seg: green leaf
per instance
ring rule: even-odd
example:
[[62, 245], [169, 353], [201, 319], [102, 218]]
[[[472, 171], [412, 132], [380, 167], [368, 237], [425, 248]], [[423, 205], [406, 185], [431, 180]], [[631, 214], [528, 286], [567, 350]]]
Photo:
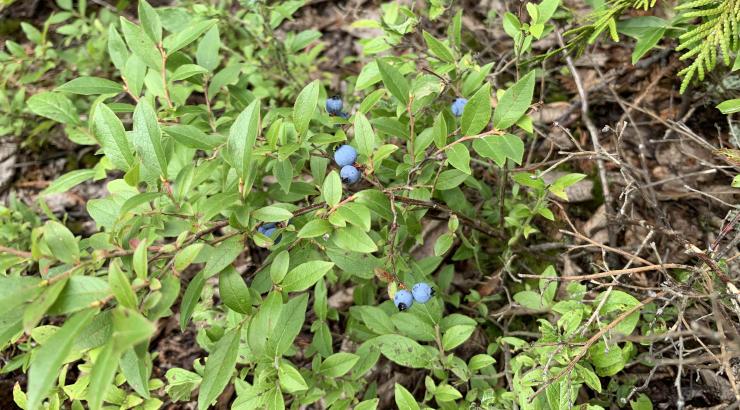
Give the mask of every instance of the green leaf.
[[437, 115], [434, 120], [433, 126], [434, 142], [437, 148], [442, 148], [447, 145], [448, 135], [447, 128], [447, 124], [441, 111]]
[[466, 180], [470, 176], [456, 169], [451, 169], [441, 173], [437, 181], [436, 189], [441, 190], [447, 190], [452, 189], [458, 186]]
[[244, 250], [243, 244], [243, 240], [241, 236], [236, 236], [223, 241], [221, 244], [214, 248], [210, 248], [210, 251], [207, 257], [206, 265], [203, 271], [205, 279], [207, 279], [219, 273], [234, 261]]
[[278, 376], [281, 388], [289, 393], [293, 393], [301, 391], [308, 390], [308, 386], [299, 372], [287, 361], [281, 359], [278, 369]]
[[445, 350], [448, 351], [453, 349], [465, 342], [472, 334], [475, 330], [475, 326], [463, 325], [455, 325], [446, 330], [442, 338], [442, 345]]
[[740, 99], [733, 99], [724, 101], [715, 107], [720, 110], [723, 114], [730, 114], [740, 112]]
[[369, 94], [365, 97], [361, 103], [358, 111], [366, 115], [375, 105], [386, 93], [386, 89], [378, 89]]
[[489, 366], [497, 362], [492, 356], [485, 354], [478, 354], [469, 359], [468, 368], [472, 371], [480, 370]]
[[43, 92], [31, 96], [27, 101], [28, 108], [35, 114], [48, 118], [61, 123], [76, 125], [81, 123], [75, 107], [71, 101], [65, 96], [61, 94], [53, 92]]
[[449, 148], [445, 151], [449, 163], [455, 168], [467, 174], [471, 174], [470, 163], [470, 154], [468, 148], [463, 144], [455, 144]]
[[165, 195], [163, 192], [142, 192], [144, 193], [137, 194], [131, 197], [125, 201], [118, 212], [119, 217], [124, 217], [127, 213], [135, 209], [139, 212], [141, 210], [140, 206], [147, 204], [147, 211], [149, 202], [153, 201], [162, 196]]
[[99, 311], [96, 309], [88, 309], [72, 316], [43, 345], [34, 352], [29, 371], [27, 391], [27, 409], [32, 410], [41, 408], [41, 403], [53, 386], [64, 360], [70, 352], [77, 334], [95, 315]]
[[[43, 318], [47, 311], [54, 303], [66, 285], [68, 279], [63, 279], [43, 289], [45, 290], [31, 303], [25, 306], [23, 313], [23, 328], [29, 335], [33, 329], [38, 325], [39, 321]], [[3, 342], [0, 342], [0, 346], [2, 346]]]
[[346, 203], [337, 209], [337, 213], [346, 221], [362, 229], [367, 232], [371, 229], [371, 217], [370, 210], [365, 205], [357, 203]]
[[398, 331], [398, 332], [415, 340], [420, 341], [425, 341], [430, 342], [435, 340], [435, 331], [433, 326], [429, 322], [424, 320], [415, 312], [398, 312], [391, 317], [391, 321]]
[[131, 144], [127, 136], [122, 123], [112, 110], [106, 104], [99, 104], [95, 110], [93, 121], [93, 126], [96, 137], [100, 143], [105, 154], [116, 167], [127, 172], [135, 165]]
[[138, 306], [138, 300], [130, 283], [128, 278], [121, 268], [118, 260], [114, 260], [109, 267], [108, 277], [109, 285], [116, 299], [121, 306], [132, 309], [136, 309]]
[[430, 365], [432, 358], [431, 353], [425, 348], [413, 340], [404, 336], [392, 334], [386, 334], [374, 338], [369, 341], [378, 346], [382, 354], [387, 358], [395, 363], [405, 367], [418, 368], [426, 368]]
[[143, 61], [149, 67], [159, 72], [163, 69], [162, 65], [163, 59], [161, 54], [156, 45], [141, 27], [131, 22], [124, 17], [120, 17], [121, 26], [125, 40], [129, 49]]
[[121, 353], [131, 347], [149, 339], [156, 329], [154, 324], [137, 311], [119, 306], [113, 310], [112, 314], [113, 332], [112, 336], [115, 343], [115, 350]]
[[275, 291], [271, 291], [259, 307], [258, 311], [249, 322], [247, 337], [249, 347], [256, 356], [262, 356], [265, 351], [265, 345], [269, 335], [271, 335], [275, 326], [276, 320], [280, 315], [283, 307], [282, 300], [282, 293]]
[[341, 377], [354, 367], [354, 366], [358, 361], [360, 357], [355, 354], [343, 352], [340, 352], [327, 357], [321, 364], [319, 368], [319, 373], [325, 376], [334, 378]]
[[362, 253], [372, 253], [378, 250], [377, 246], [370, 236], [361, 229], [355, 226], [347, 226], [347, 227], [336, 230], [334, 237], [335, 243], [341, 248], [345, 250]]
[[363, 113], [356, 113], [354, 123], [355, 139], [359, 153], [369, 157], [372, 153], [375, 147], [375, 134], [371, 125]]
[[525, 114], [529, 107], [533, 97], [535, 82], [535, 72], [531, 71], [523, 77], [508, 89], [506, 91], [499, 101], [494, 112], [493, 119], [494, 128], [501, 130], [507, 129], [516, 123], [521, 116]]
[[399, 410], [419, 410], [420, 408], [418, 404], [411, 393], [399, 383], [396, 383], [395, 386], [394, 396], [396, 405], [397, 405]]
[[492, 159], [499, 167], [504, 167], [507, 158], [511, 159], [515, 163], [521, 165], [522, 163], [524, 151], [524, 144], [518, 136], [511, 134], [488, 136], [481, 138], [477, 138], [473, 143], [473, 147], [477, 153], [484, 157]]
[[289, 211], [283, 208], [276, 206], [267, 206], [257, 210], [253, 212], [253, 217], [261, 221], [266, 222], [279, 222], [288, 220], [293, 217], [293, 214]]
[[449, 250], [453, 243], [454, 237], [449, 231], [439, 236], [434, 245], [434, 252], [435, 256], [442, 256]]
[[379, 402], [379, 398], [375, 398], [375, 399], [366, 400], [359, 403], [354, 407], [354, 410], [376, 410]]
[[241, 179], [246, 179], [250, 169], [252, 161], [251, 155], [256, 141], [257, 136], [260, 132], [260, 104], [259, 100], [255, 100], [242, 111], [234, 122], [230, 129], [227, 143], [227, 147], [230, 153], [232, 164]]
[[180, 309], [180, 325], [181, 331], [184, 331], [193, 313], [202, 293], [205, 282], [204, 271], [201, 271], [191, 280], [182, 298]]
[[428, 48], [433, 55], [446, 62], [450, 63], [454, 63], [455, 61], [452, 51], [448, 46], [437, 39], [427, 32], [427, 31], [423, 31], [423, 36]]
[[653, 410], [653, 405], [649, 397], [645, 393], [641, 393], [636, 400], [630, 400], [630, 406], [631, 410]]
[[140, 0], [138, 6], [138, 15], [144, 30], [148, 36], [154, 43], [159, 44], [162, 39], [162, 26], [158, 15], [155, 9], [145, 0]]
[[602, 390], [601, 382], [597, 375], [589, 368], [581, 365], [577, 363], [575, 367], [577, 373], [584, 382], [593, 390], [601, 394]]
[[219, 294], [224, 304], [231, 309], [239, 313], [246, 314], [251, 311], [251, 294], [246, 284], [240, 275], [233, 266], [228, 266], [219, 274]]
[[356, 306], [352, 308], [352, 312], [357, 312], [366, 326], [372, 331], [378, 334], [391, 334], [395, 332], [389, 316], [380, 307], [367, 305], [369, 306]]
[[118, 351], [114, 348], [114, 341], [109, 339], [98, 355], [92, 367], [90, 374], [90, 382], [88, 388], [88, 393], [86, 397], [89, 409], [94, 410], [101, 410], [104, 398], [114, 378], [122, 352]]
[[632, 64], [636, 64], [640, 59], [658, 44], [658, 43], [663, 37], [666, 31], [665, 27], [652, 30], [647, 34], [639, 38], [635, 45], [635, 47], [632, 56]]
[[210, 134], [207, 134], [196, 127], [191, 125], [178, 124], [170, 126], [164, 127], [163, 131], [174, 139], [178, 143], [190, 148], [205, 150], [210, 150], [216, 148], [224, 142], [222, 138], [218, 136]]
[[205, 68], [196, 64], [183, 64], [177, 68], [175, 72], [171, 77], [171, 81], [178, 81], [186, 79], [198, 75], [208, 74], [210, 72]]
[[311, 238], [321, 236], [332, 231], [332, 226], [329, 222], [324, 219], [315, 219], [310, 221], [303, 226], [300, 230], [297, 235], [300, 238]]
[[67, 173], [57, 178], [46, 188], [39, 194], [42, 196], [66, 192], [78, 185], [92, 178], [96, 175], [96, 170], [92, 169], [79, 169]]
[[310, 261], [301, 264], [290, 270], [282, 281], [281, 284], [282, 289], [287, 292], [298, 292], [303, 291], [314, 285], [319, 280], [334, 266], [334, 263], [325, 261]]
[[221, 60], [220, 53], [221, 44], [218, 27], [219, 26], [215, 25], [207, 31], [199, 43], [196, 54], [196, 60], [198, 64], [210, 71], [216, 70]]
[[[127, 382], [138, 394], [144, 398], [150, 398], [148, 388], [149, 372], [147, 369], [148, 352], [142, 348], [137, 349], [132, 347], [126, 350], [119, 359], [119, 366]], [[143, 347], [146, 345], [139, 345]]]
[[305, 320], [308, 300], [308, 294], [304, 293], [299, 296], [290, 300], [283, 306], [272, 333], [268, 339], [268, 344], [271, 348], [270, 350], [274, 357], [280, 357], [289, 349], [296, 337], [300, 332]]
[[184, 369], [176, 368], [171, 368], [166, 372], [165, 376], [167, 380], [167, 386], [165, 387], [165, 391], [170, 399], [175, 402], [180, 401], [189, 401], [193, 390], [200, 384], [202, 380], [201, 376], [196, 373], [188, 371]]
[[111, 94], [123, 93], [124, 89], [120, 84], [107, 79], [96, 77], [90, 77], [83, 76], [74, 79], [56, 88], [55, 91], [84, 95]]
[[132, 262], [133, 267], [137, 278], [144, 280], [146, 280], [148, 276], [148, 242], [142, 239], [136, 247], [133, 255]]
[[473, 95], [465, 106], [461, 120], [461, 130], [464, 136], [478, 135], [489, 123], [491, 116], [491, 89], [490, 84], [486, 83]]
[[168, 162], [162, 142], [161, 130], [158, 123], [156, 113], [151, 105], [147, 100], [142, 98], [136, 106], [133, 116], [134, 143], [142, 159], [144, 166], [149, 169], [152, 173], [167, 179], [167, 172]]
[[447, 384], [442, 384], [435, 389], [434, 394], [436, 400], [440, 402], [450, 402], [463, 398], [462, 394], [455, 388]]
[[107, 282], [101, 278], [89, 276], [80, 276], [76, 275], [70, 277], [65, 287], [55, 302], [49, 309], [48, 313], [52, 315], [58, 315], [71, 313], [89, 307], [91, 303], [98, 301], [102, 299], [110, 294], [110, 288]]
[[270, 276], [274, 284], [275, 283], [280, 283], [284, 278], [287, 273], [289, 267], [290, 261], [290, 255], [287, 250], [283, 250], [275, 256], [270, 266]]
[[109, 24], [108, 39], [107, 45], [108, 53], [115, 67], [119, 70], [123, 70], [129, 57], [129, 51], [120, 35], [116, 29], [114, 24]]
[[53, 256], [64, 263], [73, 264], [79, 261], [79, 246], [74, 236], [67, 227], [55, 221], [48, 221], [44, 227], [44, 240]]
[[381, 77], [386, 89], [405, 106], [408, 105], [409, 99], [409, 84], [406, 78], [398, 70], [381, 59], [377, 59], [377, 64]]
[[311, 118], [312, 118], [317, 106], [319, 94], [319, 80], [315, 80], [310, 83], [300, 92], [295, 101], [292, 115], [296, 130], [299, 136], [305, 136], [308, 129]]
[[170, 35], [165, 38], [163, 43], [164, 47], [167, 51], [168, 55], [173, 53], [185, 47], [194, 41], [217, 23], [217, 20], [211, 19], [212, 20], [207, 20], [188, 25], [184, 30]]
[[241, 327], [238, 327], [226, 333], [218, 342], [209, 356], [205, 366], [203, 378], [198, 397], [198, 409], [203, 410], [207, 409], [213, 401], [217, 399], [229, 382], [235, 369], [239, 346]]
[[338, 173], [335, 171], [331, 171], [324, 181], [322, 189], [322, 194], [328, 206], [334, 207], [341, 201], [342, 193], [342, 187], [341, 180]]

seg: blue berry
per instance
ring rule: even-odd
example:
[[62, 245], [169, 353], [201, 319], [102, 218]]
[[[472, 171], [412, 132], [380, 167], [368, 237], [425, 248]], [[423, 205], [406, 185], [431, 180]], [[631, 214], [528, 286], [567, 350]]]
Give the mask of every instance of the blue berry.
[[335, 163], [340, 167], [343, 167], [347, 165], [353, 165], [357, 158], [357, 153], [354, 147], [345, 144], [340, 147], [335, 151], [334, 156]]
[[340, 177], [343, 183], [349, 184], [353, 184], [357, 182], [360, 178], [360, 172], [354, 166], [350, 165], [345, 165], [347, 166], [342, 167], [340, 171]]
[[341, 112], [340, 111], [339, 116], [344, 119], [348, 119], [350, 116], [350, 114], [345, 112]]
[[[276, 224], [274, 223], [268, 223], [263, 225], [258, 228], [258, 232], [259, 232], [268, 237], [273, 238], [274, 235], [277, 230]], [[282, 235], [278, 235], [278, 237], [273, 239], [273, 243], [276, 244], [280, 243]]]
[[273, 233], [276, 228], [276, 224], [274, 223], [267, 223], [262, 225], [258, 228], [258, 232], [262, 233], [264, 235], [269, 236], [266, 232], [271, 229]]
[[342, 112], [343, 104], [342, 99], [338, 96], [333, 96], [328, 98], [326, 102], [326, 111], [331, 115], [338, 115]]
[[400, 311], [404, 311], [410, 308], [413, 303], [413, 298], [412, 293], [405, 289], [401, 289], [396, 292], [394, 299], [394, 304]]
[[431, 297], [435, 295], [435, 291], [429, 284], [425, 283], [416, 283], [412, 288], [412, 294], [415, 301], [421, 303], [425, 303], [431, 299]]
[[467, 99], [463, 98], [456, 98], [453, 102], [451, 106], [451, 110], [454, 115], [458, 117], [462, 116], [464, 111], [464, 108], [468, 101]]

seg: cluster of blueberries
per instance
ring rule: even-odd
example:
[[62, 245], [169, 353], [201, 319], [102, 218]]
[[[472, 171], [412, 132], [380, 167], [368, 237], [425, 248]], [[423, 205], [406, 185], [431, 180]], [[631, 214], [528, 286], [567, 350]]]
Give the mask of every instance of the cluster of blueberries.
[[[274, 223], [267, 223], [258, 227], [258, 232], [261, 233], [266, 236], [272, 238], [276, 232], [277, 230], [277, 225]], [[274, 244], [278, 244], [281, 240], [281, 235], [279, 235], [273, 240]]]
[[360, 172], [354, 165], [357, 158], [357, 153], [354, 147], [346, 144], [337, 149], [334, 154], [334, 161], [340, 168], [340, 177], [343, 183], [350, 184], [356, 183], [360, 178]]
[[414, 301], [424, 304], [431, 299], [431, 297], [435, 295], [435, 291], [429, 284], [421, 282], [414, 285], [410, 291], [403, 289], [397, 291], [394, 298], [394, 304], [400, 311], [404, 311], [410, 308]]

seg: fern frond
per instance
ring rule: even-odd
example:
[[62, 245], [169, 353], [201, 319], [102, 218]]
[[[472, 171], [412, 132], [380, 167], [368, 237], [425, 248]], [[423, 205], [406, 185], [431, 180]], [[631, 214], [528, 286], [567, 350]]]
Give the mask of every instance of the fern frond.
[[685, 12], [681, 15], [688, 19], [700, 18], [703, 22], [695, 26], [679, 37], [680, 43], [676, 50], [688, 50], [680, 57], [681, 61], [693, 58], [692, 63], [678, 73], [683, 76], [680, 92], [684, 92], [695, 75], [699, 80], [703, 80], [705, 73], [712, 71], [716, 66], [718, 58], [718, 48], [724, 65], [730, 65], [731, 53], [737, 53], [740, 41], [737, 30], [740, 25], [740, 0], [697, 0], [684, 3], [675, 8]]

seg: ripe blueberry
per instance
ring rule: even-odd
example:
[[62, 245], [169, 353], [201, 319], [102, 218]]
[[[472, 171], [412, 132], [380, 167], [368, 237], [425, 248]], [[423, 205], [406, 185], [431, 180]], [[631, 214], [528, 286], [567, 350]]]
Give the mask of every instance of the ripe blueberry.
[[357, 182], [360, 178], [360, 172], [354, 166], [350, 165], [346, 165], [341, 168], [340, 173], [340, 177], [343, 183], [349, 184], [353, 184]]
[[431, 299], [431, 297], [435, 295], [435, 291], [429, 284], [425, 283], [416, 283], [412, 288], [412, 294], [415, 301], [421, 303], [425, 303]]
[[[274, 223], [268, 223], [263, 225], [262, 225], [258, 228], [258, 232], [259, 232], [268, 237], [273, 238], [274, 235], [277, 230], [276, 224]], [[281, 240], [281, 235], [276, 236], [278, 237], [273, 239], [274, 244], [278, 244]]]
[[451, 106], [451, 110], [454, 115], [458, 117], [459, 117], [463, 114], [465, 105], [467, 104], [468, 100], [464, 98], [456, 98], [453, 102]]
[[335, 163], [340, 167], [343, 167], [347, 165], [352, 165], [356, 161], [357, 157], [357, 153], [354, 147], [345, 144], [340, 147], [335, 151], [334, 156]]
[[335, 95], [327, 99], [326, 104], [326, 111], [331, 115], [340, 115], [343, 107], [343, 103], [340, 97]]
[[404, 311], [410, 308], [413, 303], [413, 296], [408, 290], [402, 289], [396, 292], [394, 299], [394, 303], [400, 311]]
[[345, 112], [341, 112], [340, 111], [339, 116], [344, 119], [348, 119], [350, 116], [350, 114]]

